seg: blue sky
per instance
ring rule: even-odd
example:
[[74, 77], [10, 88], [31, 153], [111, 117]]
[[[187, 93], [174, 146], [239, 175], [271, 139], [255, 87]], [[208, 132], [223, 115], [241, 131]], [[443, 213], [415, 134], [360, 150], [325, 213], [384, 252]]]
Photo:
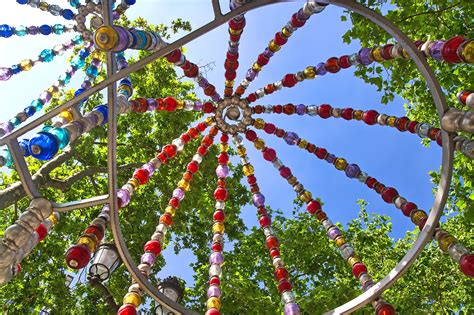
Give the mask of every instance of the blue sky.
[[[324, 119], [309, 116], [261, 115], [264, 119], [288, 131], [297, 132], [299, 136], [353, 163], [388, 186], [393, 186], [406, 198], [418, 204], [421, 209], [429, 210], [433, 202], [432, 187], [428, 172], [440, 168], [441, 149], [437, 146], [426, 148], [422, 146], [418, 137], [412, 134], [399, 132], [393, 128], [378, 126], [368, 126], [360, 122], [337, 119]], [[276, 149], [281, 159], [313, 195], [321, 198], [325, 203], [325, 209], [332, 220], [344, 223], [357, 216], [358, 209], [357, 200], [363, 197], [369, 204], [367, 211], [389, 215], [393, 218], [393, 237], [400, 237], [414, 225], [392, 205], [386, 204], [380, 196], [357, 181], [348, 178], [334, 167], [295, 147], [289, 147], [280, 139], [261, 133], [267, 144]], [[341, 37], [350, 26], [350, 22], [340, 22], [341, 9], [330, 6], [324, 11], [312, 17], [271, 60], [248, 90], [250, 92], [282, 78], [284, 74], [295, 72], [324, 61], [329, 57], [356, 52], [360, 47], [355, 43], [348, 45], [343, 43]], [[403, 117], [403, 100], [398, 98], [386, 106], [380, 104], [381, 92], [353, 76], [353, 69], [347, 69], [333, 75], [328, 75], [304, 82], [291, 89], [284, 89], [260, 100], [257, 104], [330, 104], [334, 107], [351, 107], [364, 110], [375, 109], [379, 112]], [[283, 27], [291, 16], [301, 6], [301, 2], [278, 4], [255, 10], [246, 15], [247, 25], [241, 38], [239, 68], [236, 83], [240, 82], [244, 74], [277, 31]], [[0, 82], [0, 94], [3, 100], [0, 110], [1, 121], [6, 121], [25, 107], [64, 72], [68, 53], [47, 64], [40, 64], [27, 73], [21, 73], [6, 82]], [[194, 29], [204, 24], [212, 18], [211, 2], [203, 0], [139, 0], [128, 12], [129, 19], [140, 16], [154, 24], [167, 23], [179, 17], [190, 21]], [[188, 59], [201, 65], [215, 62], [215, 68], [206, 75], [222, 95], [224, 87], [223, 66], [228, 38], [227, 27], [223, 26], [207, 34], [186, 46]], [[294, 192], [270, 164], [262, 159], [260, 154], [247, 142], [248, 154], [255, 167], [259, 185], [269, 205], [290, 214], [293, 207]], [[43, 48], [50, 48], [71, 38], [72, 33], [61, 36], [51, 35], [47, 37], [41, 35], [0, 39], [0, 66], [9, 66], [26, 58], [34, 58]], [[20, 6], [13, 0], [6, 0], [0, 13], [0, 24], [5, 23], [12, 25], [34, 25], [64, 23], [63, 19], [26, 6]], [[170, 249], [163, 252], [169, 263], [160, 273], [164, 277], [171, 274], [191, 280], [192, 270], [185, 265], [193, 258], [186, 252], [174, 258]], [[256, 224], [254, 208], [249, 206], [244, 208], [242, 213], [249, 225]], [[83, 76], [79, 71], [69, 87], [78, 87]], [[67, 1], [49, 1], [65, 6]], [[227, 11], [227, 1], [221, 1], [222, 7]]]

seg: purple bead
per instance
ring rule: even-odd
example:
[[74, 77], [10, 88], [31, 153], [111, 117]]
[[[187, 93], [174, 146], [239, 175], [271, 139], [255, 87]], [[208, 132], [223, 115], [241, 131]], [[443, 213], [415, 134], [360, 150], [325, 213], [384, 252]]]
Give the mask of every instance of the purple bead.
[[287, 315], [300, 315], [300, 310], [297, 304], [293, 302], [291, 302], [286, 304], [285, 303], [284, 310], [284, 314]]
[[149, 163], [144, 163], [146, 164], [142, 165], [142, 169], [144, 169], [148, 171], [149, 176], [152, 176], [155, 171], [155, 166], [154, 168], [153, 164]]
[[211, 95], [211, 99], [215, 102], [219, 102], [221, 99], [220, 95], [217, 93], [215, 93], [212, 97]]
[[208, 80], [205, 78], [201, 78], [198, 83], [198, 85], [202, 88], [206, 88], [209, 84]]
[[366, 282], [365, 281], [363, 288], [364, 291], [366, 291], [371, 288], [374, 284], [375, 283], [371, 280], [370, 280]]
[[9, 120], [8, 122], [2, 123], [0, 123], [0, 133], [9, 134], [13, 129], [14, 128], [12, 123]]
[[443, 41], [434, 41], [436, 42], [432, 43], [429, 49], [429, 54], [430, 52], [431, 57], [439, 61], [443, 61], [442, 54], [442, 47], [443, 47], [445, 42]]
[[70, 48], [74, 47], [74, 42], [71, 40], [68, 41], [63, 44], [63, 47], [66, 49], [72, 49]]
[[11, 77], [13, 73], [11, 68], [6, 68], [2, 67], [1, 69], [0, 67], [0, 81], [7, 81]]
[[35, 35], [39, 33], [39, 31], [38, 27], [34, 26], [30, 26], [28, 27], [27, 28], [27, 33], [31, 35]]
[[298, 142], [299, 138], [299, 137], [296, 133], [292, 132], [287, 132], [284, 137], [284, 141], [288, 144], [290, 145], [294, 145]]
[[75, 125], [76, 125], [77, 129], [78, 127], [79, 133], [80, 134], [82, 134], [84, 131], [84, 125], [80, 122], [76, 120], [71, 123]]
[[299, 9], [299, 11], [297, 13], [297, 19], [301, 21], [305, 21], [305, 20], [309, 19], [310, 16], [305, 13], [304, 13], [303, 9]]
[[172, 195], [175, 199], [176, 198], [181, 201], [182, 199], [183, 201], [184, 197], [185, 194], [183, 190], [179, 188], [177, 188], [173, 191]]
[[44, 102], [42, 103], [46, 103], [50, 101], [52, 97], [52, 94], [50, 92], [46, 91], [43, 92], [43, 94], [42, 92], [39, 98]]
[[358, 56], [359, 54], [359, 61], [364, 65], [370, 65], [373, 61], [370, 56], [371, 54], [371, 49], [367, 48], [363, 48], [359, 51]]
[[237, 54], [239, 50], [238, 47], [237, 45], [237, 47], [233, 47], [229, 46], [228, 49], [228, 51], [232, 54]]
[[157, 109], [158, 105], [155, 99], [151, 98], [149, 98], [148, 100], [147, 98], [148, 107], [148, 111], [155, 111]]
[[88, 50], [92, 48], [94, 45], [92, 41], [89, 41], [84, 44], [84, 48]]
[[340, 228], [335, 227], [333, 228], [332, 228], [328, 231], [328, 235], [333, 241], [337, 236], [341, 235], [341, 233], [339, 229]]
[[246, 78], [248, 81], [252, 81], [256, 78], [257, 74], [253, 69], [249, 69], [246, 74]]
[[264, 52], [263, 54], [266, 58], [270, 59], [274, 54], [275, 53], [271, 51], [267, 48], [269, 47], [267, 47]]
[[252, 199], [253, 203], [256, 207], [260, 207], [264, 206], [265, 202], [265, 196], [260, 193], [255, 193], [257, 194], [253, 194]]
[[128, 62], [125, 60], [123, 59], [118, 61], [118, 66], [119, 70], [126, 68], [128, 66]]
[[109, 214], [110, 212], [110, 208], [108, 204], [107, 204], [103, 206], [101, 212], [102, 213]]
[[118, 20], [120, 18], [120, 14], [118, 12], [114, 11], [113, 10], [112, 17], [113, 15], [113, 20]]
[[77, 70], [75, 67], [71, 66], [69, 66], [66, 70], [66, 72], [70, 74], [71, 76], [74, 75]]
[[130, 42], [129, 31], [122, 27], [118, 26], [114, 26], [114, 28], [118, 35], [118, 42], [116, 46], [111, 50], [116, 51], [123, 51], [130, 47]]
[[193, 110], [194, 109], [196, 111], [201, 111], [203, 108], [203, 104], [201, 102], [197, 101], [194, 104]]
[[319, 63], [318, 65], [317, 63], [316, 70], [316, 74], [319, 75], [325, 75], [327, 72], [325, 65], [325, 63]]
[[208, 288], [207, 293], [208, 298], [213, 297], [217, 297], [218, 299], [221, 295], [221, 291], [219, 287], [215, 285], [212, 285]]
[[223, 256], [221, 252], [214, 252], [210, 255], [209, 260], [210, 264], [217, 264], [219, 265], [223, 263], [224, 261], [224, 260]]
[[299, 115], [304, 115], [306, 111], [306, 109], [305, 105], [301, 104], [300, 104], [296, 106], [296, 113]]
[[96, 67], [99, 67], [101, 64], [101, 60], [97, 59], [92, 59], [91, 64]]
[[216, 175], [220, 178], [225, 178], [227, 177], [229, 173], [229, 169], [227, 165], [219, 165], [216, 169]]
[[92, 85], [91, 81], [87, 80], [86, 80], [81, 84], [81, 88], [83, 88], [85, 90], [89, 89], [89, 87], [90, 89]]
[[146, 265], [152, 266], [154, 265], [156, 258], [154, 254], [149, 252], [147, 252], [141, 256], [141, 263], [148, 264]]
[[91, 121], [91, 123], [95, 126], [97, 126], [98, 122], [98, 118], [97, 116], [92, 114], [89, 114], [85, 116]]
[[346, 176], [347, 176], [350, 178], [356, 178], [359, 174], [361, 170], [357, 164], [349, 164], [345, 169]]
[[131, 197], [129, 191], [124, 189], [119, 189], [117, 192], [117, 197], [119, 200], [120, 208], [122, 208], [128, 205], [131, 199]]
[[333, 163], [336, 158], [337, 157], [333, 154], [328, 154], [325, 159], [327, 162], [332, 163]]

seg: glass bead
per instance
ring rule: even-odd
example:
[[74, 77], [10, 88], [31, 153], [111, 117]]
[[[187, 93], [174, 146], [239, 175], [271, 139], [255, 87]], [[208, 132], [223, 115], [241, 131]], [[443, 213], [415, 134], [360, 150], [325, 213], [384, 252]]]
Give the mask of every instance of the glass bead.
[[42, 10], [43, 11], [47, 11], [49, 6], [50, 5], [46, 2], [40, 2], [38, 8]]
[[39, 30], [40, 34], [44, 35], [48, 35], [51, 34], [52, 30], [51, 26], [47, 25], [41, 25], [39, 28]]
[[452, 38], [445, 42], [442, 48], [441, 53], [444, 60], [449, 63], [459, 63], [463, 60], [459, 57], [457, 53], [458, 49], [460, 46], [465, 40], [462, 36], [456, 36]]
[[212, 297], [207, 300], [207, 308], [209, 309], [214, 308], [218, 310], [221, 308], [221, 302], [219, 298], [215, 297]]
[[245, 176], [249, 176], [254, 174], [254, 169], [252, 165], [248, 164], [247, 164], [243, 166], [243, 171]]
[[223, 223], [219, 222], [215, 222], [212, 227], [213, 234], [214, 233], [218, 233], [223, 234], [225, 229], [225, 227]]
[[461, 272], [465, 274], [467, 276], [471, 278], [474, 278], [474, 254], [466, 254], [462, 256], [459, 262]]
[[69, 134], [67, 130], [63, 128], [53, 128], [47, 132], [55, 136], [59, 144], [59, 149], [62, 149], [68, 145], [69, 141]]
[[87, 247], [91, 253], [94, 252], [97, 244], [96, 239], [95, 241], [92, 237], [86, 236], [81, 236], [77, 242], [78, 245], [83, 245]]
[[210, 255], [209, 259], [209, 263], [212, 264], [217, 264], [219, 265], [223, 263], [224, 261], [224, 260], [223, 256], [221, 252], [214, 252]]
[[80, 5], [80, 0], [69, 0], [70, 5], [75, 8], [79, 7], [77, 6]]
[[461, 54], [460, 54], [463, 60], [468, 63], [474, 63], [474, 40], [470, 40], [462, 46]]
[[72, 113], [71, 113], [68, 111], [64, 111], [59, 114], [59, 117], [63, 118], [69, 122], [73, 121], [73, 117]]
[[33, 66], [33, 61], [29, 59], [25, 59], [20, 62], [20, 66], [22, 71], [29, 71]]
[[20, 65], [16, 64], [17, 65], [12, 65], [11, 67], [11, 71], [13, 74], [17, 74], [21, 72], [22, 71]]
[[65, 9], [61, 11], [61, 15], [67, 20], [72, 20], [74, 17], [74, 13], [69, 9]]
[[207, 293], [208, 298], [213, 297], [220, 298], [221, 294], [221, 290], [220, 290], [219, 286], [215, 285], [212, 285], [208, 288]]
[[36, 135], [30, 139], [29, 145], [29, 149], [33, 156], [38, 159], [43, 160], [48, 160], [52, 158], [56, 154], [59, 149], [59, 143], [53, 135], [46, 132], [40, 132]]
[[130, 292], [126, 294], [123, 299], [123, 304], [130, 304], [134, 306], [136, 308], [140, 306], [141, 302], [141, 300], [140, 295], [134, 292]]
[[265, 199], [264, 195], [260, 193], [257, 193], [252, 195], [252, 200], [253, 204], [257, 207], [261, 207], [265, 205]]
[[98, 74], [98, 68], [95, 66], [89, 66], [86, 71], [86, 73], [89, 77], [90, 76], [96, 77]]
[[22, 37], [20, 36], [25, 36], [27, 34], [27, 30], [26, 26], [20, 25], [16, 27], [15, 28], [15, 33], [16, 35]]
[[39, 55], [42, 61], [47, 62], [51, 62], [54, 58], [55, 55], [51, 49], [44, 49]]
[[463, 255], [468, 253], [468, 250], [462, 244], [458, 243], [453, 243], [450, 247], [449, 245], [448, 252], [449, 254], [454, 261], [459, 262], [461, 258]]
[[89, 261], [91, 256], [90, 251], [89, 251], [87, 246], [83, 245], [75, 245], [71, 247], [67, 250], [66, 257], [66, 262], [68, 266], [74, 269], [81, 269], [85, 267]]
[[73, 37], [72, 42], [72, 43], [76, 45], [80, 45], [84, 44], [84, 40], [81, 35], [77, 35]]
[[52, 15], [57, 16], [61, 15], [61, 11], [62, 11], [61, 7], [57, 5], [49, 5], [48, 10]]
[[372, 50], [372, 57], [375, 61], [380, 62], [386, 61], [385, 60], [382, 55], [382, 47], [377, 47], [373, 49]]
[[11, 167], [13, 164], [13, 160], [9, 150], [3, 149], [4, 150], [0, 150], [0, 166], [2, 166]]
[[264, 128], [265, 126], [265, 121], [263, 119], [259, 118], [257, 118], [256, 120], [255, 118], [254, 124], [253, 124], [256, 129], [260, 129], [260, 130]]
[[306, 203], [312, 200], [312, 196], [311, 192], [307, 191], [304, 192], [304, 193], [299, 196], [300, 200]]
[[300, 310], [297, 304], [293, 302], [292, 302], [285, 304], [284, 309], [284, 315], [300, 315]]
[[135, 307], [133, 305], [129, 304], [124, 304], [118, 309], [117, 314], [118, 315], [137, 315], [137, 311]]
[[345, 159], [341, 158], [336, 158], [336, 160], [334, 162], [335, 168], [339, 170], [343, 170], [345, 169], [347, 165], [347, 161]]
[[389, 116], [386, 120], [387, 125], [393, 127], [395, 126], [397, 118], [394, 116]]
[[358, 165], [356, 164], [350, 164], [345, 167], [345, 173], [347, 177], [352, 178], [357, 178], [361, 171]]
[[210, 268], [209, 269], [209, 275], [210, 277], [214, 277], [215, 276], [220, 278], [222, 274], [222, 270], [220, 266], [221, 265], [216, 264], [212, 264]]
[[352, 114], [354, 119], [358, 120], [362, 120], [364, 112], [360, 110], [354, 110]]
[[265, 143], [263, 139], [259, 138], [258, 139], [254, 141], [254, 145], [256, 149], [261, 150], [264, 148], [265, 148]]
[[456, 242], [456, 239], [452, 236], [448, 234], [446, 235], [445, 235], [438, 241], [440, 249], [444, 252], [448, 252], [448, 249], [451, 245], [452, 244]]
[[126, 206], [130, 203], [131, 198], [130, 194], [127, 190], [123, 189], [119, 189], [117, 192], [117, 196], [119, 208], [122, 208]]
[[23, 5], [29, 2], [27, 1], [29, 0], [16, 0], [16, 2]]
[[0, 81], [6, 81], [11, 78], [11, 77], [13, 74], [13, 72], [11, 68], [6, 68], [2, 67], [4, 68], [0, 68]]

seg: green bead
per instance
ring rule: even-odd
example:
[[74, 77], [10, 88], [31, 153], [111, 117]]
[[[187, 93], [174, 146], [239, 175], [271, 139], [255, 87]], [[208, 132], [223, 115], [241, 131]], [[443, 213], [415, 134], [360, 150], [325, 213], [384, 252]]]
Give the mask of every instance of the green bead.
[[69, 134], [67, 130], [63, 128], [51, 128], [53, 129], [49, 130], [49, 133], [55, 136], [58, 141], [59, 145], [59, 149], [61, 149], [67, 146], [69, 142], [70, 136], [69, 138]]
[[53, 60], [55, 55], [51, 49], [44, 49], [40, 54], [40, 58], [45, 62], [49, 62]]

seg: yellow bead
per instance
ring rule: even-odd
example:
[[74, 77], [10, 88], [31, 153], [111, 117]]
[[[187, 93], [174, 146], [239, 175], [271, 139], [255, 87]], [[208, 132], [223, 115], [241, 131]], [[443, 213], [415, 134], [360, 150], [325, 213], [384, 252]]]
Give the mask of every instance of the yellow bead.
[[[357, 256], [352, 256], [347, 260], [348, 264], [352, 267], [355, 264], [361, 261], [359, 259]], [[337, 243], [337, 240], [336, 241]]]
[[316, 72], [314, 67], [313, 66], [309, 66], [305, 68], [303, 72], [305, 78], [308, 79], [314, 79], [316, 76]]
[[213, 234], [214, 233], [218, 233], [223, 234], [225, 229], [224, 224], [221, 222], [215, 222], [212, 227]]
[[294, 176], [292, 176], [288, 178], [287, 181], [289, 184], [293, 186], [294, 185], [297, 183], [297, 178]]
[[108, 51], [114, 48], [118, 44], [119, 38], [117, 33], [112, 27], [108, 26], [102, 26], [97, 29], [94, 37], [94, 41], [98, 48], [103, 50]]
[[265, 148], [265, 143], [263, 139], [259, 138], [258, 138], [254, 141], [254, 145], [256, 149], [261, 150]]
[[129, 85], [123, 84], [119, 86], [119, 90], [125, 91], [129, 94], [127, 95], [131, 95], [133, 91], [132, 92], [132, 88]]
[[229, 34], [234, 35], [238, 35], [242, 33], [243, 31], [243, 29], [235, 30], [231, 28], [229, 28]]
[[233, 87], [234, 85], [234, 80], [226, 80], [225, 82], [225, 86], [228, 87]]
[[219, 298], [215, 297], [212, 297], [207, 300], [207, 308], [209, 309], [214, 308], [218, 310], [221, 308], [221, 302]]
[[184, 180], [180, 180], [178, 183], [178, 187], [184, 190], [189, 191], [190, 187], [190, 183], [189, 182]]
[[[340, 247], [346, 243], [344, 238], [342, 237], [338, 237], [335, 241], [337, 247]], [[353, 257], [348, 258], [350, 259]]]
[[229, 145], [227, 144], [220, 144], [220, 150], [223, 152], [228, 152], [229, 148]]
[[92, 58], [95, 59], [102, 59], [103, 55], [103, 52], [100, 50], [94, 50], [91, 55]]
[[43, 11], [47, 11], [49, 6], [47, 2], [40, 2], [38, 7]]
[[57, 223], [57, 219], [56, 215], [52, 214], [48, 217], [48, 218], [52, 224], [52, 225], [56, 225]]
[[213, 124], [214, 120], [214, 119], [213, 117], [209, 117], [205, 119], [205, 122], [207, 126], [209, 126]]
[[402, 48], [402, 57], [406, 59], [409, 59], [410, 57], [408, 53], [405, 49], [406, 48]]
[[129, 178], [128, 184], [132, 185], [132, 187], [136, 190], [140, 185], [140, 183], [138, 179], [134, 178], [130, 179]]
[[245, 147], [241, 146], [240, 145], [237, 149], [237, 152], [239, 156], [244, 156], [246, 154], [246, 150]]
[[263, 119], [259, 118], [258, 118], [254, 120], [253, 125], [255, 128], [259, 129], [263, 129], [265, 126], [265, 121]]
[[96, 243], [91, 237], [87, 236], [83, 236], [81, 237], [80, 237], [77, 243], [80, 244], [87, 246], [90, 252], [92, 253], [95, 251]]
[[446, 235], [443, 237], [438, 241], [440, 249], [444, 252], [447, 252], [450, 245], [456, 242], [456, 240], [453, 236], [449, 235]]
[[59, 90], [57, 86], [50, 86], [47, 90], [48, 92], [52, 94], [53, 97], [58, 97], [60, 95]]
[[177, 105], [176, 109], [183, 109], [184, 107], [184, 101], [180, 100], [177, 100]]
[[464, 46], [461, 53], [462, 58], [468, 63], [474, 63], [474, 40], [471, 40], [465, 45]]
[[73, 119], [73, 115], [68, 111], [64, 111], [60, 113], [59, 116], [60, 117], [65, 119], [69, 122], [71, 122]]
[[284, 28], [282, 28], [281, 32], [283, 36], [287, 38], [291, 36], [292, 34], [291, 30], [290, 32], [285, 26]]
[[252, 65], [252, 69], [257, 72], [259, 72], [263, 69], [262, 68], [258, 63], [255, 63]]
[[308, 145], [308, 141], [304, 140], [305, 139], [300, 139], [297, 145], [301, 148], [305, 149]]
[[123, 299], [123, 304], [130, 304], [137, 308], [140, 306], [141, 302], [141, 298], [138, 293], [132, 292], [130, 292], [126, 294]]
[[312, 196], [311, 192], [307, 191], [303, 191], [305, 192], [299, 196], [299, 199], [304, 202], [306, 203], [312, 200]]
[[411, 218], [412, 222], [416, 225], [418, 225], [421, 220], [427, 217], [427, 215], [423, 210], [419, 210], [415, 212], [411, 215]]
[[359, 110], [355, 110], [353, 113], [353, 115], [354, 119], [358, 120], [362, 120], [363, 115], [363, 111]]
[[377, 47], [372, 50], [372, 56], [374, 60], [378, 62], [382, 62], [386, 60], [382, 57], [381, 51], [382, 53], [382, 49], [381, 47]]
[[389, 116], [386, 121], [387, 125], [393, 127], [395, 126], [396, 120], [397, 118], [393, 116]]
[[337, 158], [334, 162], [335, 168], [339, 170], [344, 170], [346, 168], [347, 164], [348, 164], [346, 160], [342, 158]]
[[171, 216], [175, 216], [176, 210], [176, 209], [171, 206], [167, 206], [165, 209], [165, 213], [169, 213]]
[[243, 171], [245, 176], [249, 176], [254, 174], [254, 169], [252, 165], [248, 164], [247, 164], [243, 166]]
[[268, 47], [270, 51], [275, 52], [279, 51], [281, 47], [282, 46], [277, 45], [274, 41], [275, 40], [271, 40], [269, 43]]
[[20, 62], [20, 66], [22, 71], [29, 71], [33, 66], [33, 61], [29, 59], [25, 59]]

